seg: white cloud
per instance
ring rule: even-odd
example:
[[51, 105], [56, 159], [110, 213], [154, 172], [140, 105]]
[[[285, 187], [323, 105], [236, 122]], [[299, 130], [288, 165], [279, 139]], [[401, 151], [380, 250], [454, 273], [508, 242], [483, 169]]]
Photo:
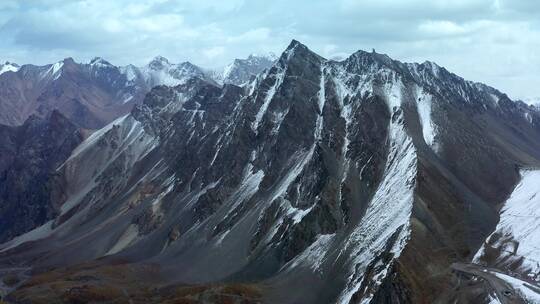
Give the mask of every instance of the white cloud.
[[221, 46], [218, 46], [203, 50], [203, 55], [210, 59], [214, 59], [215, 57], [223, 55], [225, 51], [225, 48]]
[[263, 28], [265, 27], [262, 28], [252, 29], [238, 35], [233, 36], [229, 37], [226, 39], [228, 43], [234, 43], [246, 41], [252, 41], [250, 42], [258, 41], [262, 41], [266, 40], [270, 38], [270, 34], [271, 32], [269, 28]]
[[467, 29], [464, 27], [459, 25], [452, 21], [440, 20], [434, 21], [431, 20], [423, 22], [419, 25], [419, 30], [425, 33], [435, 35], [454, 35], [463, 34], [467, 33]]

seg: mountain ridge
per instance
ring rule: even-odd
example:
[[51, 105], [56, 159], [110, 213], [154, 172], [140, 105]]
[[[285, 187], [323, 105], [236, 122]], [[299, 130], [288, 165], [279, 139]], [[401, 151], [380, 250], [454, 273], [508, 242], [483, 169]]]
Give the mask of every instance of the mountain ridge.
[[[214, 81], [239, 84], [246, 82], [252, 76], [268, 66], [268, 61], [252, 66], [248, 60], [229, 70], [229, 76], [222, 77], [221, 72], [208, 71], [189, 62], [184, 62], [177, 64], [171, 63], [163, 56], [157, 56], [146, 65], [139, 68], [133, 65], [117, 66], [100, 57], [95, 57], [87, 63], [77, 63], [70, 57], [52, 64], [37, 66], [29, 64], [20, 66], [8, 63], [0, 67], [0, 110], [0, 123], [10, 125], [21, 125], [31, 114], [46, 115], [54, 110], [58, 110], [82, 127], [89, 129], [98, 129], [120, 116], [129, 113], [133, 105], [141, 103], [144, 96], [152, 87], [160, 85], [174, 86], [182, 83], [193, 77], [198, 77], [210, 82]], [[242, 72], [237, 72], [238, 69], [248, 69]], [[234, 80], [228, 79], [234, 75]]]

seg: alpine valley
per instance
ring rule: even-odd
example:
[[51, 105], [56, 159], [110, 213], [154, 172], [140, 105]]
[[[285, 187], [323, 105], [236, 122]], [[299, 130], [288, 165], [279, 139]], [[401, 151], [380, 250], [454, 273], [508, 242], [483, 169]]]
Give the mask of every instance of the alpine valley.
[[327, 60], [294, 39], [280, 57], [266, 56], [237, 60], [222, 71], [209, 71], [187, 62], [175, 65], [158, 56], [145, 67], [116, 67], [99, 57], [84, 65], [69, 59], [47, 66], [6, 64], [0, 66], [0, 130], [0, 262], [1, 290], [7, 303], [475, 303], [540, 303], [540, 109], [515, 100], [487, 85], [467, 81], [432, 62], [402, 63], [380, 53], [359, 51], [341, 61]]

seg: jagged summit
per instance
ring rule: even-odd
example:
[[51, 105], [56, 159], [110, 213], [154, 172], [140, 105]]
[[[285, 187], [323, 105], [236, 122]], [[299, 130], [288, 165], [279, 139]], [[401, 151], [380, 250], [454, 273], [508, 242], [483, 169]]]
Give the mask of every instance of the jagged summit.
[[307, 46], [306, 46], [299, 41], [295, 39], [292, 39], [288, 46], [286, 47], [285, 51], [296, 48], [296, 47], [300, 47], [307, 48]]
[[385, 65], [392, 65], [393, 63], [393, 59], [389, 56], [386, 54], [378, 53], [374, 50], [370, 52], [369, 52], [362, 50], [358, 50], [349, 57], [367, 60], [370, 60], [379, 62]]
[[289, 43], [289, 44], [280, 57], [281, 58], [286, 58], [287, 60], [294, 56], [301, 56], [299, 57], [309, 54], [315, 55], [319, 57], [321, 57], [319, 55], [312, 51], [305, 45], [298, 41], [294, 39]]
[[162, 56], [159, 56], [159, 55], [155, 57], [148, 63], [148, 65], [150, 68], [158, 70], [158, 69], [162, 69], [170, 65], [170, 63], [168, 59]]

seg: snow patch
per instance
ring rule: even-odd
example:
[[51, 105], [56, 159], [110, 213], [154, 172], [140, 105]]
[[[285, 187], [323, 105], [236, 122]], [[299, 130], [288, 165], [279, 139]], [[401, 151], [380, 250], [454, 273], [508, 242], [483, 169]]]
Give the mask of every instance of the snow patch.
[[280, 182], [272, 193], [271, 196], [270, 202], [272, 202], [278, 198], [284, 196], [286, 192], [289, 187], [296, 179], [300, 174], [313, 155], [315, 143], [310, 150], [304, 153], [292, 158], [294, 161], [294, 165]]
[[333, 238], [334, 238], [335, 234], [329, 234], [325, 235], [319, 235], [315, 241], [306, 249], [299, 255], [282, 267], [294, 272], [295, 268], [300, 265], [307, 267], [313, 270], [319, 272], [322, 276], [322, 268], [321, 266], [326, 258], [326, 254], [331, 247]]
[[402, 95], [402, 83], [399, 79], [397, 82], [390, 82], [385, 84], [383, 88], [384, 89], [384, 93], [386, 97], [387, 104], [391, 113], [395, 112], [394, 111], [394, 108], [399, 108], [401, 107]]
[[496, 234], [501, 235], [501, 239], [510, 239], [518, 243], [511, 242], [503, 244], [499, 241], [492, 245], [502, 250], [500, 259], [524, 257], [523, 266], [530, 269], [529, 276], [537, 278], [540, 276], [540, 245], [537, 244], [540, 237], [540, 170], [523, 170], [521, 173], [521, 180], [505, 203], [500, 214], [500, 220], [494, 232], [487, 238], [486, 242], [475, 255], [473, 261], [478, 262], [483, 254], [486, 246], [490, 243], [491, 238]]
[[54, 64], [53, 64], [49, 70], [47, 71], [47, 75], [49, 75], [54, 78], [53, 79], [53, 80], [57, 80], [61, 75], [61, 70], [64, 64], [63, 62], [58, 62]]
[[417, 100], [417, 109], [422, 129], [423, 137], [427, 145], [433, 146], [436, 133], [435, 131], [436, 127], [431, 118], [432, 112], [432, 99], [431, 95], [427, 93], [421, 88], [417, 86], [417, 92], [416, 96]]
[[314, 137], [316, 141], [321, 141], [323, 122], [323, 110], [326, 102], [325, 79], [326, 79], [325, 74], [325, 65], [321, 63], [320, 74], [320, 85], [319, 83], [320, 88], [318, 94], [318, 116], [316, 122], [316, 130], [314, 136]]
[[495, 104], [498, 104], [500, 99], [499, 98], [498, 96], [492, 93], [489, 94], [492, 100]]
[[533, 118], [530, 114], [529, 112], [525, 112], [524, 114], [524, 118], [528, 121], [528, 123], [532, 124], [533, 120]]
[[129, 102], [134, 98], [133, 95], [130, 95], [125, 98], [124, 99], [122, 102], [124, 104]]
[[514, 290], [520, 294], [522, 298], [523, 298], [529, 303], [540, 303], [540, 288], [532, 285], [526, 282], [502, 273], [492, 271], [491, 273], [511, 285]]
[[255, 117], [255, 120], [252, 125], [252, 129], [257, 133], [258, 132], [258, 128], [264, 116], [267, 111], [269, 105], [277, 90], [281, 85], [284, 79], [285, 74], [285, 70], [279, 69], [278, 68], [278, 72], [274, 76], [275, 80], [272, 86], [267, 92], [264, 101]]

